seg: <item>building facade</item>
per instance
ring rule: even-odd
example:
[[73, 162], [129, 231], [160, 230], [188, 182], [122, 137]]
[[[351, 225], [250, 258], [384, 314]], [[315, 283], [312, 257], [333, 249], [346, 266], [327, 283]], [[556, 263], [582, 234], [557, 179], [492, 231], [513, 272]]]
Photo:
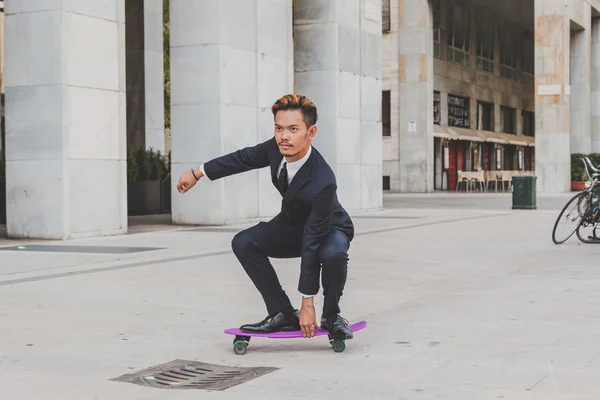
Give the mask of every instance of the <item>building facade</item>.
[[[184, 171], [217, 156], [267, 140], [273, 135], [273, 117], [269, 108], [280, 96], [295, 91], [314, 99], [319, 111], [319, 131], [313, 143], [329, 162], [337, 176], [338, 197], [348, 211], [375, 209], [382, 207], [382, 177], [380, 104], [381, 86], [381, 0], [295, 0], [170, 0], [170, 49], [172, 214], [175, 224], [225, 224], [272, 216], [280, 210], [280, 199], [267, 170], [252, 171], [213, 182], [204, 180], [183, 197], [174, 189], [178, 177]], [[163, 103], [162, 0], [98, 0], [50, 2], [10, 1], [5, 7], [6, 79], [6, 129], [5, 133], [7, 230], [10, 237], [25, 238], [62, 239], [127, 233], [127, 149], [133, 146], [161, 146]]]
[[[5, 127], [2, 148], [6, 161], [6, 226], [10, 237], [57, 239], [127, 233], [127, 151], [136, 147], [170, 148], [173, 181], [187, 169], [225, 153], [269, 139], [273, 133], [272, 103], [282, 95], [294, 91], [311, 97], [319, 107], [319, 132], [313, 143], [331, 164], [338, 178], [338, 197], [349, 212], [381, 208], [383, 191], [420, 192], [455, 190], [466, 172], [487, 181], [522, 173], [536, 174], [539, 192], [558, 193], [570, 191], [570, 154], [600, 152], [600, 32], [598, 24], [600, 0], [342, 0], [170, 0], [170, 128], [168, 146], [164, 139], [163, 0], [101, 0], [50, 2], [8, 2], [5, 9], [4, 48]], [[215, 182], [202, 181], [193, 191], [181, 197], [172, 183], [172, 219], [177, 224], [227, 224], [272, 216], [279, 210], [280, 200], [267, 171], [254, 171]]]
[[600, 151], [597, 125], [600, 105], [597, 100], [598, 80], [598, 1], [574, 0], [527, 1], [447, 0], [413, 1], [383, 0], [383, 87], [382, 96], [383, 188], [395, 192], [429, 192], [435, 190], [455, 190], [463, 172], [480, 172], [485, 182], [524, 173], [536, 174], [539, 192], [557, 193], [570, 191], [570, 154]]

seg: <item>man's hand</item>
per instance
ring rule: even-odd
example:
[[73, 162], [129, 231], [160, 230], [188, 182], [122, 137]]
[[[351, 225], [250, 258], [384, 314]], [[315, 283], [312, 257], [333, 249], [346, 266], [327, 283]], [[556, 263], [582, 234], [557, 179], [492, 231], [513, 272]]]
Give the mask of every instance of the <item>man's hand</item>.
[[193, 173], [189, 170], [185, 171], [181, 176], [179, 181], [177, 185], [177, 189], [181, 194], [185, 193], [193, 187], [197, 183], [197, 179], [194, 177], [194, 173], [199, 180], [203, 175], [199, 168], [196, 168]]
[[315, 309], [313, 304], [306, 304], [303, 300], [303, 303], [299, 313], [299, 319], [300, 327], [303, 333], [303, 338], [310, 338], [314, 337], [314, 333], [317, 328]]

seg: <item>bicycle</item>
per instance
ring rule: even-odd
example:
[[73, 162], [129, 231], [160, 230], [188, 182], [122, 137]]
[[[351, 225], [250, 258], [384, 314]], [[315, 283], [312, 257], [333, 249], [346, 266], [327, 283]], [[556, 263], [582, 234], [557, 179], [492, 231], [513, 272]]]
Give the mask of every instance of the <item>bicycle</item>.
[[[600, 221], [600, 208], [599, 204], [600, 192], [600, 171], [594, 166], [587, 156], [582, 158], [588, 179], [586, 182], [584, 191], [577, 194], [567, 202], [557, 219], [555, 223], [552, 235], [553, 242], [558, 245], [567, 241], [573, 234], [577, 234], [578, 239], [585, 243], [600, 243], [600, 238], [596, 236], [596, 230]], [[567, 230], [567, 234], [559, 240], [558, 227], [563, 215], [568, 222], [573, 222]], [[581, 231], [581, 228], [587, 228], [592, 226], [592, 233], [585, 238]], [[589, 168], [594, 172], [590, 175]], [[574, 207], [571, 211], [570, 207]]]
[[[594, 167], [589, 158], [584, 157], [593, 173], [589, 190], [588, 199], [589, 197], [588, 205], [578, 227], [577, 226], [576, 235], [580, 241], [587, 244], [600, 243], [600, 238], [596, 234], [597, 229], [600, 222], [600, 170]], [[586, 229], [591, 227], [591, 232], [586, 235], [582, 233], [582, 229]], [[590, 177], [589, 172], [586, 165], [586, 171]]]

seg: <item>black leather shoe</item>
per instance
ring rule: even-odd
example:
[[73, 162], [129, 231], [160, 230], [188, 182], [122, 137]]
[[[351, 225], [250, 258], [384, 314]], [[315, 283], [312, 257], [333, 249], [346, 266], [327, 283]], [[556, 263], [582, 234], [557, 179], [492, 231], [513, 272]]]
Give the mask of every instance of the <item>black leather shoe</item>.
[[250, 333], [270, 333], [280, 331], [296, 331], [300, 329], [298, 314], [298, 309], [293, 313], [295, 314], [287, 315], [281, 312], [272, 317], [268, 317], [258, 323], [241, 325], [240, 330]]
[[323, 318], [321, 321], [321, 329], [328, 330], [330, 335], [335, 339], [342, 340], [347, 340], [353, 338], [353, 334], [350, 328], [347, 320], [342, 317], [338, 314], [335, 314], [327, 318]]

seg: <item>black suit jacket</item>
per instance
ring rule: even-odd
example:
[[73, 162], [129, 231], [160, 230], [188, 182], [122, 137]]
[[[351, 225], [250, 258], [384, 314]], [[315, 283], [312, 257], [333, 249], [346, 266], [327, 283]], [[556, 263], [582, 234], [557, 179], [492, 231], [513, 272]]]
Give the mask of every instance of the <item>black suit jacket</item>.
[[[322, 239], [326, 237], [331, 229], [337, 229], [345, 233], [351, 242], [354, 236], [354, 227], [350, 217], [338, 201], [336, 178], [331, 168], [319, 152], [313, 147], [307, 161], [297, 172], [283, 197], [281, 211], [272, 222], [293, 230], [302, 230], [301, 269], [298, 290], [305, 294], [317, 294], [319, 289], [320, 267], [318, 252]], [[258, 168], [270, 166], [273, 185], [277, 188], [277, 171], [283, 157], [280, 152], [274, 137], [253, 147], [247, 147], [204, 163], [205, 172], [210, 181]]]

